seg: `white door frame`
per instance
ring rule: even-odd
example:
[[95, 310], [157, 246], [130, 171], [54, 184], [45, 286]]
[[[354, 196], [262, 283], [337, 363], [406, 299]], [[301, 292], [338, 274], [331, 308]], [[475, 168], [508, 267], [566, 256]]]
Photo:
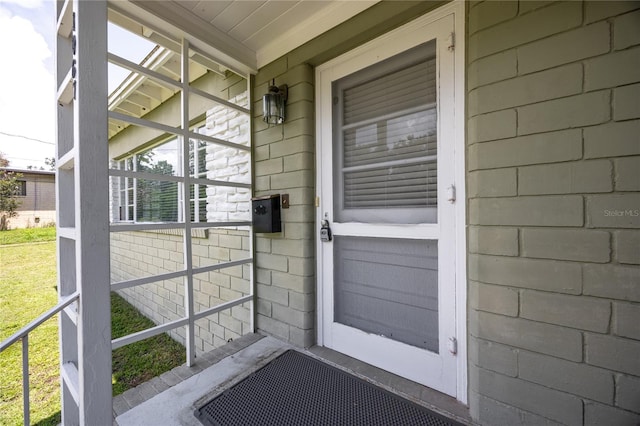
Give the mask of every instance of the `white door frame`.
[[[465, 34], [465, 5], [463, 1], [454, 1], [422, 16], [403, 26], [379, 37], [318, 67], [316, 71], [316, 170], [317, 196], [321, 197], [321, 173], [324, 162], [331, 162], [331, 158], [323, 158], [320, 148], [322, 122], [332, 119], [331, 105], [321, 105], [322, 94], [321, 71], [336, 64], [356, 57], [375, 48], [381, 42], [402, 38], [421, 28], [452, 14], [454, 21], [454, 32], [450, 40], [454, 58], [453, 84], [454, 88], [454, 124], [453, 138], [455, 159], [453, 173], [456, 196], [455, 211], [456, 230], [455, 265], [455, 285], [457, 356], [456, 399], [465, 405], [468, 399], [467, 378], [467, 310], [466, 247], [466, 202], [465, 179], [465, 48], [464, 40]], [[324, 344], [323, 331], [323, 269], [317, 267], [317, 337], [319, 346]], [[317, 245], [316, 250], [319, 266], [323, 263], [322, 241], [317, 236], [316, 241]], [[319, 207], [316, 212], [316, 235], [319, 235], [322, 211]]]

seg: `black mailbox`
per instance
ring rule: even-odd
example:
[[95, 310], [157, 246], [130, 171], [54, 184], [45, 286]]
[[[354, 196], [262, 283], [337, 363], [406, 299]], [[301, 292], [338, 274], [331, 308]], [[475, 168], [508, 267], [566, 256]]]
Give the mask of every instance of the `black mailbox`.
[[276, 194], [252, 199], [252, 219], [254, 232], [259, 233], [272, 233], [281, 232], [280, 194]]

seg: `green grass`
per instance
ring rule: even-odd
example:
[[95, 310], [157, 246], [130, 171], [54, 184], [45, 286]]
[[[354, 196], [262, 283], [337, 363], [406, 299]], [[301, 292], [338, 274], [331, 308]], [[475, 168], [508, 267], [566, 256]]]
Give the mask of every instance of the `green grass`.
[[38, 242], [55, 241], [56, 237], [56, 229], [53, 225], [49, 227], [35, 228], [17, 229], [4, 231], [0, 231], [0, 245], [17, 244]]
[[[52, 241], [39, 244], [27, 244], [15, 246], [0, 245], [0, 341], [4, 340], [57, 303], [56, 278], [56, 244]], [[60, 421], [60, 393], [58, 360], [58, 324], [55, 316], [37, 328], [29, 337], [31, 423], [40, 426], [57, 425]], [[185, 352], [181, 345], [163, 334], [113, 351], [113, 393], [116, 395], [184, 362]], [[18, 342], [0, 354], [0, 425], [22, 425], [21, 344]], [[117, 295], [112, 295], [112, 326], [114, 338], [153, 326], [151, 322]], [[0, 236], [6, 233], [15, 231], [2, 231]]]
[[[114, 396], [147, 381], [160, 374], [182, 364], [186, 361], [185, 348], [165, 334], [161, 334], [114, 350], [112, 360], [114, 373], [112, 383]], [[140, 313], [117, 294], [112, 293], [111, 297], [112, 311], [112, 337], [116, 338], [152, 327], [154, 323]]]
[[[57, 303], [56, 276], [55, 241], [42, 244], [33, 244], [17, 246], [0, 246], [0, 340], [4, 340]], [[44, 425], [55, 425], [59, 423], [60, 398], [58, 372], [58, 327], [56, 318], [52, 318], [29, 335], [29, 350], [31, 418], [33, 423]], [[22, 424], [21, 345], [19, 341], [0, 355], [0, 425], [13, 425]]]

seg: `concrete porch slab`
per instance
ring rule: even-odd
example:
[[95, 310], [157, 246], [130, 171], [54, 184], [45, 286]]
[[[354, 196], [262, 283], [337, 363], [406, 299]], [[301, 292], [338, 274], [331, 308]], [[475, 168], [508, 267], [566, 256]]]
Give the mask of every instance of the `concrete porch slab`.
[[472, 424], [468, 409], [453, 398], [350, 357], [327, 348], [317, 346], [304, 351], [272, 337], [264, 337], [258, 334], [249, 334], [198, 358], [196, 365], [192, 367], [180, 366], [146, 383], [128, 391], [114, 399], [115, 425], [124, 426], [166, 425], [171, 426], [202, 426], [194, 415], [195, 410], [223, 391], [257, 370], [287, 350], [296, 349], [383, 388], [464, 424]]

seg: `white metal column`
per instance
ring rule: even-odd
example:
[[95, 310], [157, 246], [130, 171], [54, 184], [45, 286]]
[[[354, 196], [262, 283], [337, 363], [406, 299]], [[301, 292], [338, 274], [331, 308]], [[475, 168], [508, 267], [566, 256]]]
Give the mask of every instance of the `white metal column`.
[[[189, 124], [189, 98], [190, 94], [189, 85], [189, 42], [183, 38], [181, 57], [181, 78], [182, 84], [181, 93], [182, 155], [183, 180], [181, 184], [183, 192], [182, 206], [184, 225], [183, 243], [184, 263], [186, 274], [184, 278], [185, 295], [184, 300], [185, 315], [187, 319], [185, 344], [186, 348], [186, 360], [187, 366], [192, 366], [195, 361], [195, 337], [193, 281], [192, 238], [191, 232], [192, 226], [190, 215], [190, 189], [191, 179], [189, 170], [189, 146], [190, 140], [189, 135], [190, 131]], [[197, 146], [194, 146], [194, 151], [197, 151]], [[196, 161], [193, 167], [197, 167]]]
[[108, 201], [107, 64], [107, 1], [57, 0], [57, 47], [56, 51], [57, 109], [56, 178], [58, 242], [58, 283], [59, 297], [63, 298], [77, 291], [80, 297], [75, 307], [67, 307], [60, 316], [62, 411], [62, 424], [112, 425], [111, 352]]

